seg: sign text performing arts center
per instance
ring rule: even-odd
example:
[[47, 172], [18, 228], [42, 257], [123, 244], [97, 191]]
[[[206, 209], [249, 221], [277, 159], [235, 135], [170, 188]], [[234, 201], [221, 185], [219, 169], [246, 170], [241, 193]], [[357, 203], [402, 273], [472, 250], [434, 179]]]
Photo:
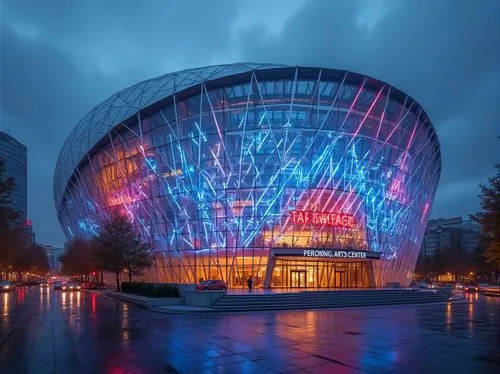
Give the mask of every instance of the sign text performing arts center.
[[315, 248], [278, 248], [274, 247], [276, 248], [272, 248], [272, 256], [292, 256], [297, 257], [320, 258], [345, 259], [380, 259], [380, 253], [371, 251], [359, 250], [347, 250]]

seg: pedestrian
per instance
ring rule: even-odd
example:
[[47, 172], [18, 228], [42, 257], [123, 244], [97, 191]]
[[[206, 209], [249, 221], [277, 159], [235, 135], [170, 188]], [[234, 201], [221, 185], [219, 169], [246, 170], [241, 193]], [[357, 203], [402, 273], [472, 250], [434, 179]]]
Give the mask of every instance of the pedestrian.
[[250, 292], [252, 291], [253, 281], [253, 276], [250, 276], [248, 279], [247, 283], [249, 291]]

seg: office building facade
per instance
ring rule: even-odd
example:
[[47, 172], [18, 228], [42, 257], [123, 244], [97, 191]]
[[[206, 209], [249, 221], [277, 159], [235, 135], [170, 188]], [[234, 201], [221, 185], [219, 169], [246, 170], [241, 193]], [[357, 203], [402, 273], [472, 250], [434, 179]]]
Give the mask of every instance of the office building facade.
[[25, 223], [27, 218], [27, 147], [5, 132], [0, 131], [0, 158], [4, 160], [5, 164], [5, 176], [14, 178], [16, 185], [15, 189], [11, 192], [11, 205], [19, 214], [19, 222]]

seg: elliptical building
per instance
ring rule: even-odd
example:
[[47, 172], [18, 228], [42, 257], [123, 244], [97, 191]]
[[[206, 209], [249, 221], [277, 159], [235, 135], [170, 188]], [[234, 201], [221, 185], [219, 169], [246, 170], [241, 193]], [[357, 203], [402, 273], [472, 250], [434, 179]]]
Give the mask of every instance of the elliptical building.
[[439, 178], [441, 165], [439, 142], [432, 124], [424, 110], [415, 100], [388, 84], [356, 73], [331, 69], [265, 64], [240, 63], [199, 68], [169, 74], [139, 83], [117, 93], [93, 109], [81, 120], [65, 142], [57, 163], [54, 182], [54, 196], [59, 219], [67, 237], [93, 237], [113, 209], [128, 215], [141, 235], [155, 244], [156, 262], [145, 276], [153, 281], [191, 283], [204, 279], [222, 279], [231, 287], [243, 287], [251, 274], [258, 286], [274, 288], [383, 287], [392, 284], [406, 285], [410, 282]]

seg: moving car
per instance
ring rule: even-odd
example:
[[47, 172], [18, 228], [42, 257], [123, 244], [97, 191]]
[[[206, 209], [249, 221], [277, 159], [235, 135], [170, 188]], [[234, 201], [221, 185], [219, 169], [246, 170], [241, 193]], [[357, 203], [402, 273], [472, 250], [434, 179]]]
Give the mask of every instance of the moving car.
[[478, 292], [479, 289], [477, 285], [470, 284], [468, 285], [467, 285], [462, 288], [464, 292], [469, 293], [474, 293]]
[[49, 287], [49, 283], [45, 282], [42, 282], [40, 285], [41, 288], [47, 288]]
[[425, 289], [436, 288], [436, 285], [432, 283], [428, 283], [424, 281], [419, 283], [419, 288]]
[[226, 290], [227, 288], [225, 282], [221, 280], [207, 280], [201, 282], [196, 285], [196, 290]]
[[79, 291], [81, 290], [81, 286], [76, 284], [70, 283], [67, 284], [62, 286], [62, 291]]
[[0, 292], [8, 292], [12, 291], [16, 289], [16, 285], [10, 281], [4, 281], [0, 282]]

